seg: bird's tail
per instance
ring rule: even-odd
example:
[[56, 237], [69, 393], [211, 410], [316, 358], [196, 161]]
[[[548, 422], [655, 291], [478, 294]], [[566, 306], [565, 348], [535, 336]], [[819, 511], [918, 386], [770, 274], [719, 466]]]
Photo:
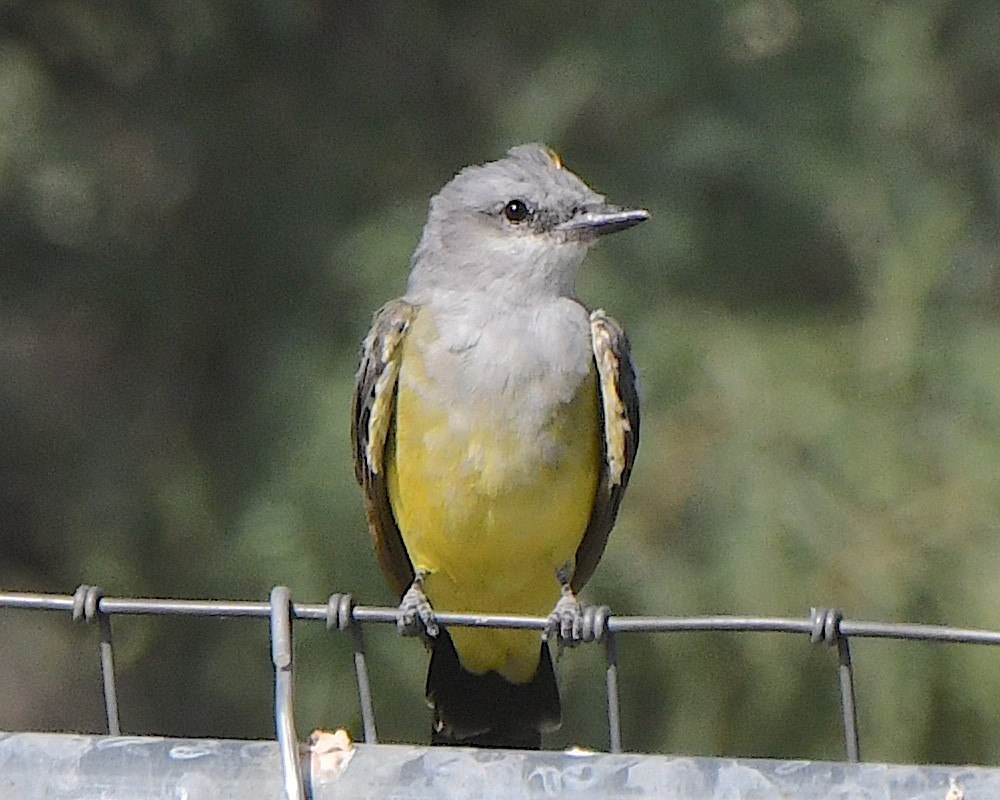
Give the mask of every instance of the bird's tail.
[[445, 630], [441, 630], [433, 645], [426, 685], [426, 696], [434, 711], [435, 718], [431, 739], [432, 744], [501, 748], [540, 749], [541, 732], [556, 729], [561, 721], [559, 696], [551, 659], [546, 643], [542, 642], [538, 669], [531, 681], [523, 684], [511, 683], [494, 671], [479, 676], [463, 669], [451, 638]]

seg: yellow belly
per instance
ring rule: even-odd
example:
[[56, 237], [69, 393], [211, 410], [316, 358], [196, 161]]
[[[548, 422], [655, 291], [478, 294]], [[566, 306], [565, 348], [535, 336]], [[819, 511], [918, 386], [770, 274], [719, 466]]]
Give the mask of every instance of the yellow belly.
[[[572, 401], [554, 407], [540, 430], [526, 433], [514, 415], [499, 408], [507, 396], [486, 407], [459, 409], [452, 403], [435, 402], [433, 391], [428, 391], [419, 353], [412, 348], [405, 351], [397, 392], [394, 433], [387, 444], [386, 476], [392, 508], [413, 566], [427, 575], [423, 586], [434, 608], [440, 612], [497, 612], [545, 616], [552, 610], [561, 593], [555, 570], [573, 558], [590, 517], [599, 473], [600, 443], [596, 377], [591, 373]], [[540, 656], [538, 631], [506, 631], [454, 628], [450, 632], [464, 668], [478, 674], [493, 670], [514, 682], [526, 682], [533, 677]], [[482, 425], [468, 424], [481, 412]]]

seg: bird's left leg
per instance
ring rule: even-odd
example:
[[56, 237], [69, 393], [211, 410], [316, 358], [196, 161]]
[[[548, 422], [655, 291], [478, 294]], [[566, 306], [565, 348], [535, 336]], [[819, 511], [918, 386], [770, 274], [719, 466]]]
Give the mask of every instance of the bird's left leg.
[[432, 607], [423, 587], [423, 581], [427, 574], [418, 571], [412, 583], [403, 596], [399, 608], [399, 615], [397, 619], [397, 631], [404, 636], [425, 636], [431, 639], [436, 638], [439, 633], [439, 627]]
[[571, 564], [565, 564], [556, 571], [556, 576], [561, 588], [561, 596], [556, 605], [548, 617], [548, 623], [545, 635], [546, 640], [550, 640], [554, 637], [560, 649], [564, 646], [575, 646], [584, 640], [584, 612], [571, 587]]

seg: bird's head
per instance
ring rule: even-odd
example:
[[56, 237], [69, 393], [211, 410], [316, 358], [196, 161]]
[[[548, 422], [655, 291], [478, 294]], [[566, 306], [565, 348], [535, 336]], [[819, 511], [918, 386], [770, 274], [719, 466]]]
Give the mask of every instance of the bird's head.
[[464, 168], [432, 199], [422, 238], [413, 258], [408, 295], [435, 289], [494, 292], [504, 297], [572, 296], [578, 271], [589, 246], [604, 234], [624, 230], [649, 218], [648, 211], [614, 207], [566, 168], [556, 154], [539, 143], [513, 147], [502, 160]]

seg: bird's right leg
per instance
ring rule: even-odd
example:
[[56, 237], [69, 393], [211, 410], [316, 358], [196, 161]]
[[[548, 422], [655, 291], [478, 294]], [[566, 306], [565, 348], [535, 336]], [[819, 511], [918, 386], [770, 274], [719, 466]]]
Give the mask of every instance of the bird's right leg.
[[574, 647], [580, 643], [596, 641], [604, 635], [604, 625], [609, 611], [603, 607], [581, 605], [571, 586], [572, 567], [569, 563], [557, 569], [556, 576], [560, 585], [561, 595], [549, 617], [543, 639], [548, 641], [555, 640], [557, 647], [557, 654], [561, 654], [564, 647]]
[[404, 636], [419, 636], [423, 638], [434, 639], [439, 635], [439, 627], [432, 607], [422, 585], [427, 573], [417, 572], [412, 583], [403, 596], [399, 608], [397, 620], [397, 631]]

